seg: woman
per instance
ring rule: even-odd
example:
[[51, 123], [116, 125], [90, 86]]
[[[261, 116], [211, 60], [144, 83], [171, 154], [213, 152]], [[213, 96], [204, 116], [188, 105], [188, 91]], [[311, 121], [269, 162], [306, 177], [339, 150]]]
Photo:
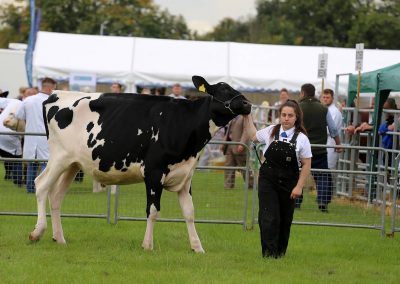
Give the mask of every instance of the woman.
[[[261, 142], [266, 144], [263, 151], [265, 160], [260, 169], [259, 174], [258, 192], [259, 198], [259, 217], [258, 215], [261, 239], [262, 253], [263, 257], [272, 257], [277, 258], [285, 255], [288, 243], [295, 205], [295, 199], [301, 196], [303, 187], [306, 179], [310, 172], [311, 164], [311, 147], [303, 125], [302, 112], [297, 102], [289, 100], [280, 106], [279, 111], [280, 124], [269, 126], [258, 131], [255, 128], [250, 115], [244, 117], [248, 133], [252, 141], [257, 142]], [[299, 172], [299, 166], [301, 166], [301, 172]]]

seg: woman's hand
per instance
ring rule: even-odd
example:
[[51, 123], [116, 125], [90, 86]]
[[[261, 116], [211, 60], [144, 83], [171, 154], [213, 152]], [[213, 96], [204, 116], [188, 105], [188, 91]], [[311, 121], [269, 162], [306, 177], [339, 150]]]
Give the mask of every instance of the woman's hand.
[[300, 197], [302, 194], [302, 187], [296, 185], [292, 191], [290, 197], [291, 199], [295, 199]]

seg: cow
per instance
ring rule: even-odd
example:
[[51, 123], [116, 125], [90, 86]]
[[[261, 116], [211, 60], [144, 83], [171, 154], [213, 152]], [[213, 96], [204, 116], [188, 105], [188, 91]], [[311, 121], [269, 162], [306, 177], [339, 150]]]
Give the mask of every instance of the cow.
[[49, 198], [53, 232], [53, 238], [57, 243], [66, 244], [63, 233], [60, 214], [61, 203], [77, 171], [81, 169], [96, 181], [106, 185], [119, 185], [145, 182], [147, 202], [146, 210], [147, 222], [142, 247], [146, 250], [153, 250], [153, 229], [160, 210], [160, 200], [163, 189], [177, 193], [187, 227], [191, 249], [198, 253], [205, 253], [194, 226], [194, 210], [191, 193], [191, 182], [199, 153], [219, 128], [224, 126], [237, 115], [250, 114], [252, 104], [239, 92], [223, 82], [211, 85], [202, 77], [193, 75], [192, 80], [197, 90], [210, 94], [193, 101], [175, 99], [171, 97], [128, 94], [99, 93], [95, 94], [56, 91], [43, 104], [43, 112], [50, 153], [47, 168], [35, 179], [38, 211], [37, 223], [29, 237], [31, 241], [39, 240], [47, 227], [46, 218], [46, 199]]

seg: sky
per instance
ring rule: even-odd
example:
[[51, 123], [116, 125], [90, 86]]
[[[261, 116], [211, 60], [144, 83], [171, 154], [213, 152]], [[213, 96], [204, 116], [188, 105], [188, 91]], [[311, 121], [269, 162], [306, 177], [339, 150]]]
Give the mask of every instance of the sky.
[[229, 17], [236, 20], [241, 19], [245, 19], [250, 15], [256, 15], [255, 4], [256, 0], [154, 0], [154, 3], [162, 9], [167, 9], [172, 15], [182, 15], [185, 19], [188, 26], [191, 30], [196, 30], [200, 35], [210, 31], [224, 18]]

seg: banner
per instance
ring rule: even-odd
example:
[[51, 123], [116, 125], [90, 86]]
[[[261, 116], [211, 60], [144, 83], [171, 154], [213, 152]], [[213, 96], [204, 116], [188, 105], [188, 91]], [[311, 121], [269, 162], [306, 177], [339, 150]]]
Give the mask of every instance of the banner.
[[72, 91], [91, 92], [95, 92], [96, 90], [96, 74], [78, 73], [71, 73], [69, 79], [69, 90]]
[[39, 29], [40, 25], [41, 17], [41, 13], [40, 9], [36, 10], [35, 5], [35, 0], [30, 0], [30, 13], [31, 21], [30, 32], [28, 41], [28, 45], [25, 56], [25, 65], [27, 77], [27, 79], [29, 87], [33, 87], [32, 76], [32, 68], [33, 54], [35, 46], [37, 33]]

